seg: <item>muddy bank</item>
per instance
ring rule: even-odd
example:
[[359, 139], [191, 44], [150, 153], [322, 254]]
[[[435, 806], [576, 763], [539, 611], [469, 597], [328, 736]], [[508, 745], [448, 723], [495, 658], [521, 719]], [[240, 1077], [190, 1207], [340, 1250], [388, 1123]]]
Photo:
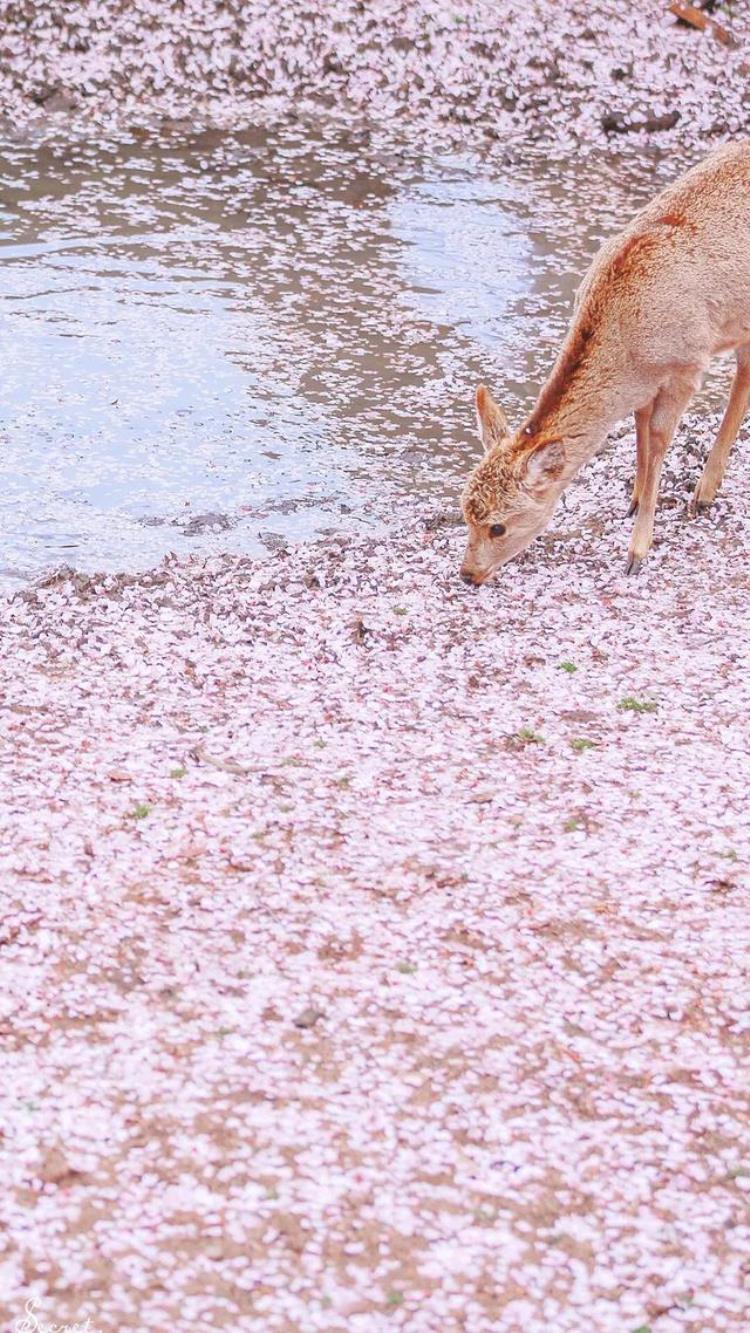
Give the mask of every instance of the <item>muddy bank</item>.
[[260, 563], [229, 556], [178, 562], [141, 576], [60, 575], [17, 596], [4, 611], [0, 717], [7, 798], [1, 814], [3, 1107], [0, 1147], [3, 1313], [14, 1320], [32, 1295], [49, 1323], [86, 1319], [99, 1330], [226, 1328], [380, 1330], [556, 1333], [740, 1329], [745, 1318], [747, 1157], [745, 980], [748, 951], [748, 711], [747, 460], [734, 458], [724, 495], [710, 519], [689, 523], [683, 506], [716, 420], [690, 418], [670, 458], [655, 550], [637, 581], [620, 578], [633, 445], [626, 432], [583, 474], [547, 537], [478, 594], [456, 580], [461, 531], [394, 512], [392, 537], [331, 538]]
[[3, 5], [0, 112], [16, 123], [57, 114], [139, 123], [150, 117], [202, 117], [235, 125], [288, 114], [330, 113], [397, 128], [447, 144], [467, 143], [476, 148], [514, 139], [589, 145], [632, 134], [659, 142], [692, 144], [745, 133], [747, 119], [748, 20], [738, 6], [725, 18], [739, 39], [735, 50], [674, 21], [660, 0], [637, 5], [532, 3], [524, 5], [473, 0], [363, 3], [346, 0], [315, 6], [296, 0], [278, 4], [190, 0], [174, 8], [143, 0], [87, 5], [25, 2]]

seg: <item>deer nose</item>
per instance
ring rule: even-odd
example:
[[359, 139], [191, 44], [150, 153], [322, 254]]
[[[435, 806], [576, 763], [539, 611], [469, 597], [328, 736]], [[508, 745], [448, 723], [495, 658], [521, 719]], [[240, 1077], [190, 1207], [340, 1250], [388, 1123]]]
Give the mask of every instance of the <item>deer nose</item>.
[[460, 572], [460, 578], [466, 583], [470, 585], [475, 585], [477, 581], [472, 573], [463, 569]]

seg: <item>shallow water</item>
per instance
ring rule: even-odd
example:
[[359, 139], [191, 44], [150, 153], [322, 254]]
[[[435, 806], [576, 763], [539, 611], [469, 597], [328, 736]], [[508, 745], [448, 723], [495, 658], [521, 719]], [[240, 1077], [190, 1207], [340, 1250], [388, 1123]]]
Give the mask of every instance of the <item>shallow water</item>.
[[453, 157], [421, 159], [405, 151], [374, 149], [364, 135], [288, 128], [232, 134], [179, 129], [98, 139], [6, 140], [0, 144], [0, 243], [1, 435], [0, 571], [6, 585], [65, 561], [83, 569], [148, 567], [170, 550], [257, 549], [324, 530], [380, 522], [396, 492], [444, 501], [455, 494], [475, 454], [470, 392], [479, 377], [490, 380], [512, 418], [528, 408], [557, 347], [580, 275], [600, 239], [622, 223], [675, 168], [654, 159], [554, 161], [536, 155], [502, 168]]

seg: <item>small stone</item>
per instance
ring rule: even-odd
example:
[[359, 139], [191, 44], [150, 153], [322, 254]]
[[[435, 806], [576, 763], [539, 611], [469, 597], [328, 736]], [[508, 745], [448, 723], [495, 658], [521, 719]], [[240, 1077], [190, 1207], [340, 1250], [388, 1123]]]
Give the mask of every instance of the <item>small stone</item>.
[[324, 1015], [323, 1011], [313, 1006], [308, 1006], [293, 1020], [294, 1026], [300, 1029], [311, 1029]]

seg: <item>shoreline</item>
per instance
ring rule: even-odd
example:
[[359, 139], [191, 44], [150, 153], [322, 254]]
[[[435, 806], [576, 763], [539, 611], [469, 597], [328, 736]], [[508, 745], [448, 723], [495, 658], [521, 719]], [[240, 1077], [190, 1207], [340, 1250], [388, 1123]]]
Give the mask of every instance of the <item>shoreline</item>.
[[453, 149], [474, 146], [490, 152], [516, 140], [574, 149], [628, 144], [688, 148], [715, 145], [746, 130], [750, 61], [750, 28], [738, 13], [726, 18], [739, 45], [734, 50], [674, 20], [658, 0], [640, 6], [637, 14], [602, 0], [576, 9], [537, 1], [523, 8], [479, 0], [455, 0], [448, 15], [440, 0], [382, 0], [371, 8], [352, 0], [337, 0], [316, 12], [300, 0], [291, 0], [271, 11], [265, 2], [187, 5], [168, 17], [148, 0], [107, 0], [89, 12], [56, 4], [6, 17], [0, 85], [0, 115], [13, 125], [56, 119], [90, 128], [138, 123], [149, 119], [206, 121], [224, 127], [265, 122], [292, 114], [341, 117], [342, 123], [367, 121], [375, 129], [405, 130], [411, 138]]

